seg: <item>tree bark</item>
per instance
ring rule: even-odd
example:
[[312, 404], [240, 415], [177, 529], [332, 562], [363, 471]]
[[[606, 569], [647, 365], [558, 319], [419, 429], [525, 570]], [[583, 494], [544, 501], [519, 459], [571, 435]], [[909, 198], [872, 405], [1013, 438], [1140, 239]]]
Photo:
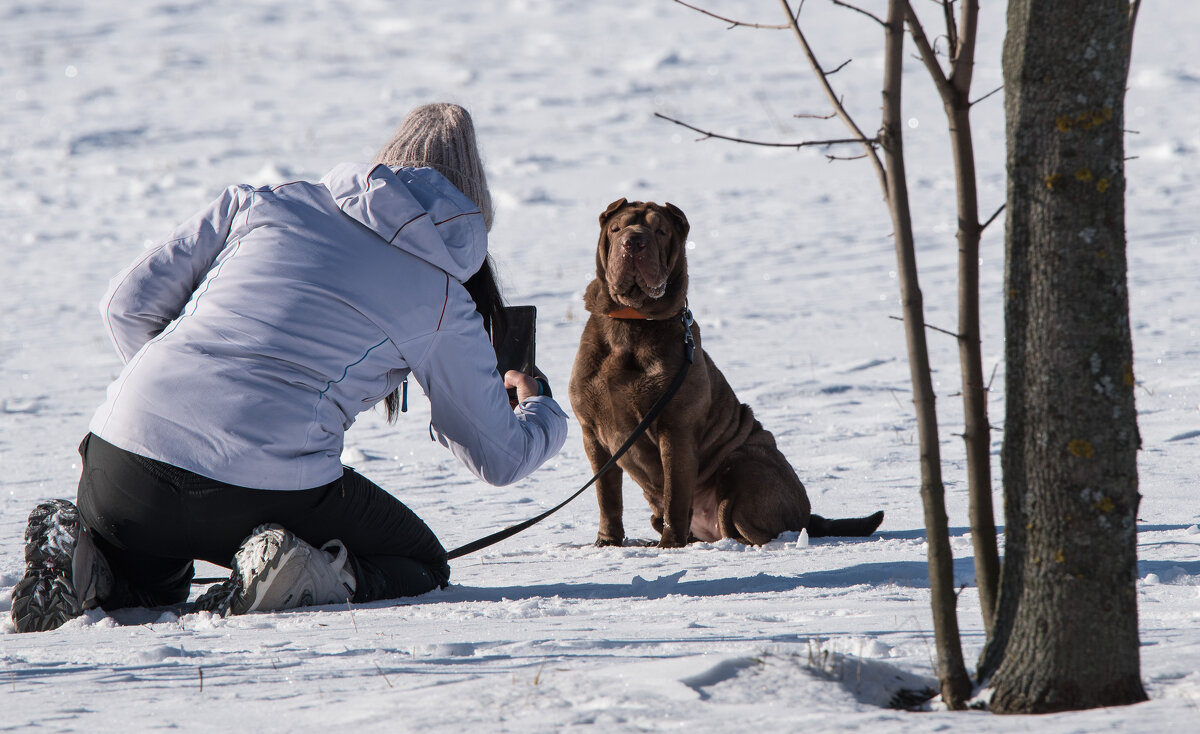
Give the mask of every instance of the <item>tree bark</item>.
[[1123, 111], [1131, 39], [1128, 4], [1087, 0], [1010, 0], [1003, 60], [1006, 88], [1008, 194], [1006, 252], [1006, 425], [1002, 456], [1006, 505], [1006, 548], [996, 627], [980, 672], [992, 675], [991, 710], [1001, 713], [1037, 713], [1133, 703], [1147, 699], [1140, 678], [1136, 598], [1136, 513], [1139, 501], [1136, 456], [1140, 441], [1136, 421], [1125, 257]]

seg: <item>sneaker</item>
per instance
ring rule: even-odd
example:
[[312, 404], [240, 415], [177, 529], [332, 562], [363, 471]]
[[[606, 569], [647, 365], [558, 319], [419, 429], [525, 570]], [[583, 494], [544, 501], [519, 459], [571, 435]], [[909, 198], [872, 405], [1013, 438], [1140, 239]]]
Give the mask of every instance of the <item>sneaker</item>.
[[222, 614], [242, 614], [259, 611], [274, 611], [306, 606], [346, 602], [353, 597], [357, 582], [348, 561], [348, 553], [341, 541], [331, 540], [319, 550], [275, 523], [258, 526], [235, 553], [231, 578], [212, 587], [198, 598], [195, 604], [196, 609]]
[[67, 500], [51, 500], [40, 504], [29, 515], [25, 536], [26, 575], [13, 587], [11, 617], [18, 632], [45, 631], [55, 629], [89, 609], [96, 607], [112, 590], [113, 578], [108, 563], [96, 547], [90, 531], [80, 522], [77, 506]]

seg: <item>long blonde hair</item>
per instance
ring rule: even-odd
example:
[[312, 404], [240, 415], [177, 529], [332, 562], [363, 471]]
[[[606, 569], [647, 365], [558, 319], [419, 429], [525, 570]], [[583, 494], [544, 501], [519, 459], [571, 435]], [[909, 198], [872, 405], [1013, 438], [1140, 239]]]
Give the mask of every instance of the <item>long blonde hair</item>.
[[469, 112], [461, 106], [450, 103], [433, 103], [417, 107], [408, 114], [392, 138], [377, 154], [375, 162], [394, 167], [430, 167], [436, 169], [477, 205], [482, 213], [487, 231], [491, 229], [494, 211], [477, 143], [473, 122]]

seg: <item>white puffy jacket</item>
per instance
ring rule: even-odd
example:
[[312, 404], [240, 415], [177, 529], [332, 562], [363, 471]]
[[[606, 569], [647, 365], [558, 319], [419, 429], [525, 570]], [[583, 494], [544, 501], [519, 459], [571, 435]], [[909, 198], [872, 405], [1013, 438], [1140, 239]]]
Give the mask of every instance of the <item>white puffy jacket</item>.
[[92, 432], [118, 447], [231, 484], [261, 489], [296, 490], [324, 485], [342, 475], [343, 434], [358, 414], [384, 398], [411, 372], [430, 400], [433, 432], [473, 473], [490, 484], [501, 485], [523, 478], [560, 450], [566, 438], [566, 416], [551, 398], [537, 396], [511, 409], [482, 320], [462, 283], [483, 263], [488, 240], [479, 208], [435, 170], [347, 164], [335, 168], [318, 183], [298, 182], [270, 188], [232, 187], [114, 279], [101, 306], [113, 342], [126, 365], [89, 425]]

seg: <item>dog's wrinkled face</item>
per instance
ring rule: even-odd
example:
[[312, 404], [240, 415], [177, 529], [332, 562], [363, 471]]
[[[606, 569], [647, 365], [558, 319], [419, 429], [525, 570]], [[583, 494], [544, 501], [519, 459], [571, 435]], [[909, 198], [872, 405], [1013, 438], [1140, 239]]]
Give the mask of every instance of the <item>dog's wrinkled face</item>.
[[623, 305], [638, 308], [665, 295], [672, 276], [680, 267], [684, 254], [688, 224], [683, 212], [671, 204], [661, 205], [650, 202], [631, 202], [621, 199], [609, 206], [600, 219], [601, 231], [597, 254], [599, 268], [613, 300]]

